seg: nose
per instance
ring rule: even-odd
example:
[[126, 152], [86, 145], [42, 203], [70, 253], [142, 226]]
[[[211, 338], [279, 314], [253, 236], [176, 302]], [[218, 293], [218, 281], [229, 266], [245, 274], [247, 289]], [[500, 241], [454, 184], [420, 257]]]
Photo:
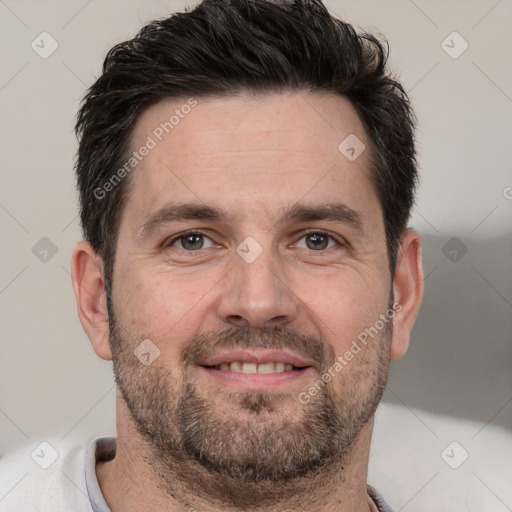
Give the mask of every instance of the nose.
[[274, 260], [270, 250], [263, 252], [256, 260], [249, 263], [237, 254], [233, 255], [234, 261], [233, 266], [224, 278], [217, 306], [217, 314], [220, 320], [233, 326], [260, 329], [276, 326], [283, 326], [291, 323], [297, 318], [299, 301], [287, 280], [281, 264]]

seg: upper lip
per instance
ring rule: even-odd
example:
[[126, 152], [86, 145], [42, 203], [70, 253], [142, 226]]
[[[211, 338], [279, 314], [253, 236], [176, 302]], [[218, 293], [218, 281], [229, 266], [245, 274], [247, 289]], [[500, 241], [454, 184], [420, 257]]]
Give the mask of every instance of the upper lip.
[[217, 353], [202, 360], [198, 364], [202, 366], [214, 366], [235, 361], [259, 363], [280, 362], [292, 364], [294, 366], [299, 367], [314, 366], [313, 362], [310, 360], [287, 351], [279, 350], [269, 350], [261, 349], [259, 350], [241, 349], [239, 350], [225, 351]]

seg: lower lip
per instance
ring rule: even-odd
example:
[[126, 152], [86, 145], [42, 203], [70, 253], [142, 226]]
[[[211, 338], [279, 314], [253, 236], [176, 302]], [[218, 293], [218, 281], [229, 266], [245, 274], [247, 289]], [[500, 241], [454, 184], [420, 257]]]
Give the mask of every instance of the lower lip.
[[266, 389], [281, 386], [279, 385], [289, 384], [299, 380], [312, 371], [312, 367], [309, 367], [299, 370], [261, 374], [257, 373], [251, 374], [208, 368], [200, 366], [199, 369], [212, 377], [226, 383], [231, 384], [248, 389]]

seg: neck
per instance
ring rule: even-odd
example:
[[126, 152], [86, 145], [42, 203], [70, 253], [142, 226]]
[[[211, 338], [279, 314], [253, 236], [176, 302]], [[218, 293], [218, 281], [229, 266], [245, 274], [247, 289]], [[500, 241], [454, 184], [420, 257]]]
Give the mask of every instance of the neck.
[[151, 448], [138, 434], [122, 401], [118, 399], [117, 450], [115, 458], [108, 462], [96, 464], [96, 472], [101, 490], [112, 512], [130, 511], [179, 512], [234, 512], [241, 509], [263, 512], [279, 512], [315, 510], [319, 512], [368, 512], [371, 508], [366, 488], [367, 470], [373, 418], [362, 429], [343, 465], [334, 463], [302, 476], [283, 482], [237, 482], [209, 471], [196, 461], [188, 460], [177, 461], [174, 467], [161, 467], [152, 455]]

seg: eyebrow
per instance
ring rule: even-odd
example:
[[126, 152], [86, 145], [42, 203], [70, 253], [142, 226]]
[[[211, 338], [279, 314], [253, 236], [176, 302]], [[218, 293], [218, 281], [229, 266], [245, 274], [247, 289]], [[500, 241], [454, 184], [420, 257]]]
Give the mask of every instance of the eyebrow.
[[[221, 207], [192, 203], [178, 203], [165, 206], [149, 216], [139, 230], [138, 238], [142, 239], [148, 237], [163, 225], [186, 220], [204, 220], [222, 222], [236, 222], [241, 216], [231, 214]], [[324, 220], [338, 222], [347, 225], [360, 234], [364, 234], [364, 224], [359, 213], [343, 203], [326, 203], [312, 206], [300, 204], [294, 204], [283, 212], [276, 225], [290, 224], [302, 222]]]
[[326, 203], [313, 206], [295, 204], [284, 213], [279, 221], [280, 224], [289, 223], [296, 223], [308, 221], [313, 221], [324, 220], [337, 222], [345, 224], [352, 228], [360, 234], [364, 234], [364, 224], [361, 215], [356, 211], [342, 203]]

